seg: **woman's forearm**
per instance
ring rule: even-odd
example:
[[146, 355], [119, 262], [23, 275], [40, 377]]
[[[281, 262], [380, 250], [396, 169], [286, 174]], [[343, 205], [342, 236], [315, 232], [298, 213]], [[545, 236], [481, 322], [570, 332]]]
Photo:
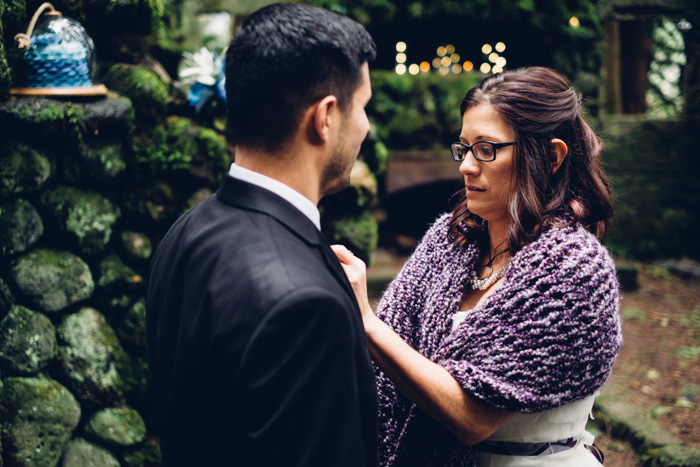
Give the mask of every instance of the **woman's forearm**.
[[471, 396], [464, 390], [448, 371], [420, 354], [409, 345], [387, 325], [375, 316], [365, 315], [364, 320], [370, 353], [373, 359], [400, 391], [420, 408], [445, 426], [465, 444], [475, 444], [490, 436], [498, 427], [514, 414], [489, 407]]

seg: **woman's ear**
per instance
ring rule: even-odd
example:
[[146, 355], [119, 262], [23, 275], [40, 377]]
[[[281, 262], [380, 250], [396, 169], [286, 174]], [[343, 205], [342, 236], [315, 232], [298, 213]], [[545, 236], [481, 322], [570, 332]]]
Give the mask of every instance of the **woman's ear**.
[[556, 173], [561, 166], [564, 160], [568, 153], [568, 147], [564, 141], [558, 138], [553, 138], [550, 142], [552, 149], [552, 153], [554, 157], [551, 163], [552, 167], [552, 174]]
[[336, 117], [335, 112], [338, 106], [337, 97], [333, 95], [328, 95], [314, 104], [313, 110], [311, 116], [313, 120], [311, 127], [320, 141], [326, 142], [330, 139], [332, 132], [332, 126]]

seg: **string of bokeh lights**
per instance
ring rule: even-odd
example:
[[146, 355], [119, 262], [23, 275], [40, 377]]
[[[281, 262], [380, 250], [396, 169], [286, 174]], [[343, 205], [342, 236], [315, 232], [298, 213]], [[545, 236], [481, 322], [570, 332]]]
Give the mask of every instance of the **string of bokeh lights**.
[[[396, 58], [395, 73], [401, 75], [407, 74], [416, 75], [434, 70], [443, 75], [458, 74], [475, 70], [475, 64], [469, 60], [465, 60], [455, 51], [455, 47], [450, 44], [438, 47], [435, 56], [431, 62], [425, 61], [418, 63], [407, 64], [407, 44], [400, 40], [396, 45]], [[507, 63], [507, 59], [502, 55], [506, 48], [505, 43], [499, 42], [494, 45], [484, 44], [481, 49], [482, 57], [482, 62], [477, 70], [484, 74], [491, 73], [495, 74], [503, 71]], [[577, 28], [581, 25], [577, 17], [571, 17], [568, 24], [573, 28]]]

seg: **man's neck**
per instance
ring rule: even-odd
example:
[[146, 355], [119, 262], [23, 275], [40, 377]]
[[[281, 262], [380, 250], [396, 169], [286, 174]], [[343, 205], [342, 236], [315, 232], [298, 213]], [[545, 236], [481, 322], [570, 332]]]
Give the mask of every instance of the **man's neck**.
[[316, 168], [310, 164], [309, 159], [304, 160], [285, 154], [276, 155], [264, 151], [237, 147], [235, 154], [235, 163], [242, 167], [272, 178], [288, 186], [301, 194], [317, 206], [320, 199], [320, 186]]

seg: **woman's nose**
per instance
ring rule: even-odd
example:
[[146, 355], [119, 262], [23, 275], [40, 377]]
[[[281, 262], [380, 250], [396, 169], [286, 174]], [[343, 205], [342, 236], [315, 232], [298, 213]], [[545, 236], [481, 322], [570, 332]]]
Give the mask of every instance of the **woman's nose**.
[[480, 167], [478, 162], [473, 156], [471, 150], [465, 155], [463, 162], [460, 163], [459, 171], [463, 176], [472, 175], [476, 175], [480, 172]]

